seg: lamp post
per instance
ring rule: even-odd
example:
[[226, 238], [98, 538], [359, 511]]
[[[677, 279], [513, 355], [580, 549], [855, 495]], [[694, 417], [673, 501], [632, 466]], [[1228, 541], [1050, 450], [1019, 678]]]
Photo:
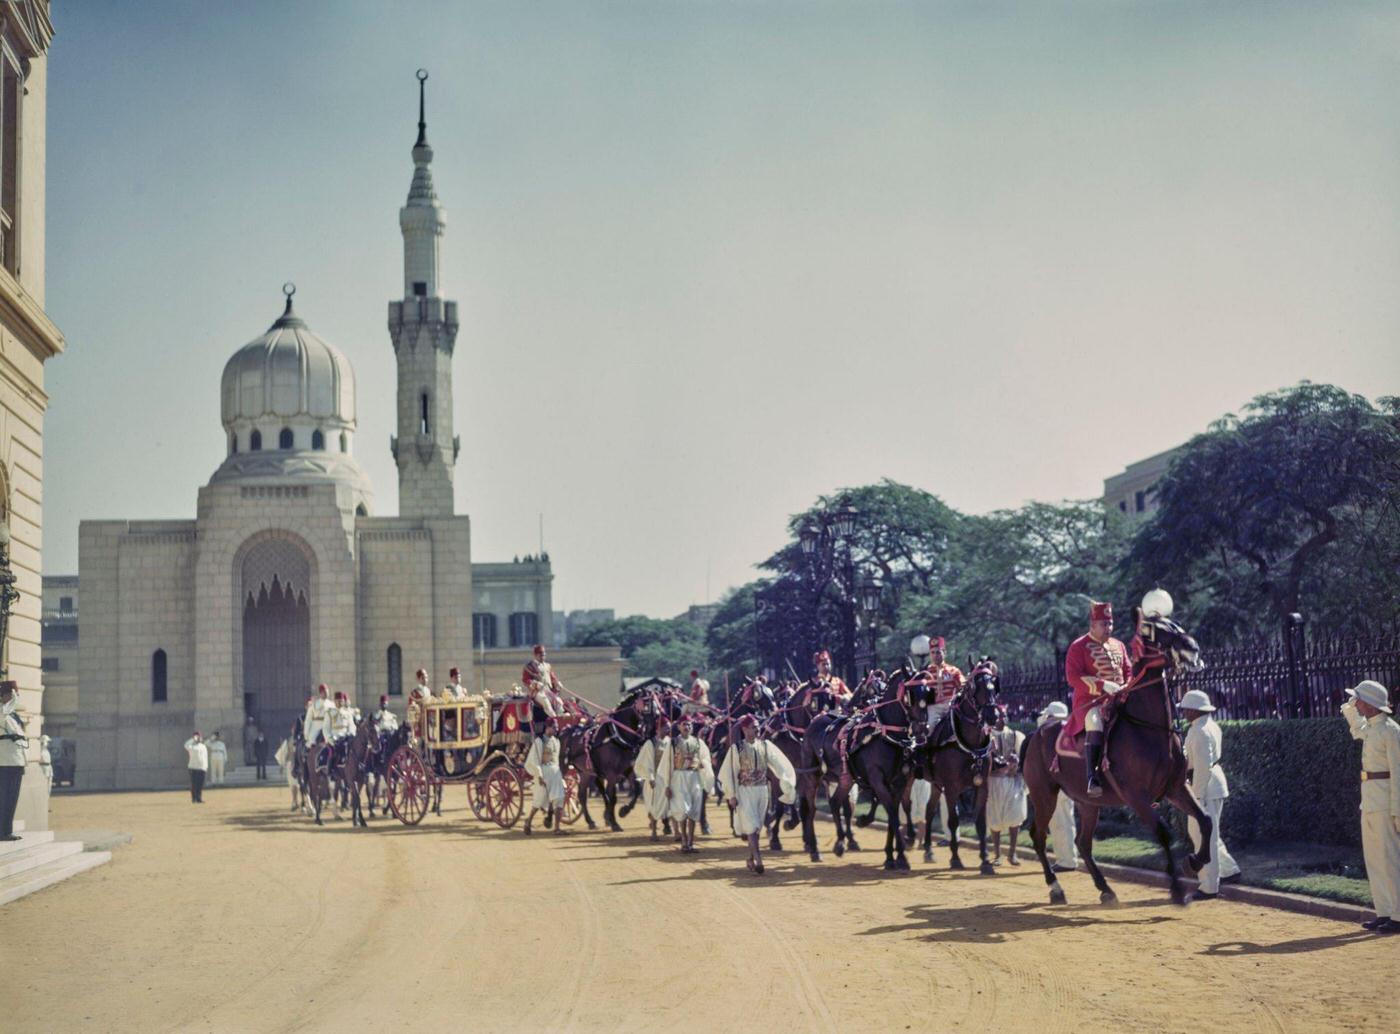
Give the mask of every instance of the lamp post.
[[868, 640], [866, 670], [878, 668], [878, 618], [882, 592], [882, 585], [877, 579], [871, 578], [862, 582], [860, 588], [861, 603]]
[[856, 631], [857, 609], [864, 600], [857, 597], [863, 595], [857, 585], [851, 543], [859, 511], [847, 501], [833, 510], [823, 511], [799, 530], [799, 547], [807, 562], [807, 576], [812, 587], [813, 613], [812, 636], [816, 647], [822, 646], [821, 601], [829, 586], [836, 585], [845, 618], [843, 653], [845, 679], [852, 684], [856, 679]]
[[7, 674], [5, 646], [7, 641], [8, 623], [12, 607], [20, 599], [20, 594], [15, 587], [16, 579], [10, 560], [10, 531], [7, 523], [0, 521], [0, 678]]

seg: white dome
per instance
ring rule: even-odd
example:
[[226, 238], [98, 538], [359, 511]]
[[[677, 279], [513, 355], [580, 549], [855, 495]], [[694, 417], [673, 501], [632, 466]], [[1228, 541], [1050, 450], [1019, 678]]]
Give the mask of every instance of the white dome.
[[230, 430], [236, 421], [279, 418], [311, 417], [337, 428], [355, 425], [355, 384], [353, 370], [346, 356], [310, 330], [294, 312], [289, 294], [284, 314], [265, 333], [242, 348], [227, 362], [222, 377], [222, 421]]

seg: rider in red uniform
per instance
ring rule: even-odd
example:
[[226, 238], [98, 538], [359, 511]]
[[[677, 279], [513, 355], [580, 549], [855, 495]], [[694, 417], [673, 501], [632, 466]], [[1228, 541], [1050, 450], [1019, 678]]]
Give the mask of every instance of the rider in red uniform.
[[1104, 731], [1101, 704], [1129, 684], [1132, 666], [1127, 647], [1112, 635], [1112, 608], [1110, 603], [1091, 603], [1089, 632], [1071, 643], [1066, 655], [1065, 677], [1073, 693], [1068, 729], [1070, 736], [1077, 735], [1081, 728], [1086, 730], [1084, 757], [1087, 773], [1087, 794], [1091, 797], [1102, 796], [1099, 768], [1103, 753]]
[[807, 682], [804, 687], [809, 693], [823, 690], [829, 693], [838, 705], [844, 705], [850, 702], [852, 692], [843, 679], [832, 673], [832, 659], [828, 650], [822, 648], [813, 657], [815, 673]]

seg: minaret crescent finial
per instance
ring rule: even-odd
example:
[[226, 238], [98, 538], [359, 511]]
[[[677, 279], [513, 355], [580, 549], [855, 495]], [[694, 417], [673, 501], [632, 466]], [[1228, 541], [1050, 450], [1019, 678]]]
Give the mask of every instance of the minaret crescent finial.
[[425, 83], [429, 75], [427, 69], [419, 68], [416, 73], [420, 88], [420, 108], [418, 126], [418, 135], [416, 146], [426, 145], [425, 98]]
[[293, 296], [296, 292], [296, 287], [293, 282], [289, 281], [284, 283], [282, 290], [286, 298], [284, 317], [292, 314], [292, 300]]

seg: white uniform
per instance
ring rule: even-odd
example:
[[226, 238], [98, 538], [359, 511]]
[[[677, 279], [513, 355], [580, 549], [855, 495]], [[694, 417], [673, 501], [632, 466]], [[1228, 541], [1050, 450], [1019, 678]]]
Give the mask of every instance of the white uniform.
[[40, 736], [40, 768], [49, 789], [51, 790], [53, 781], [52, 755], [50, 748], [51, 739], [46, 733]]
[[[1080, 862], [1076, 841], [1077, 832], [1075, 803], [1067, 793], [1061, 792], [1057, 795], [1056, 807], [1049, 824], [1050, 850], [1054, 853], [1057, 863], [1077, 868]], [[1049, 719], [1043, 713], [1036, 723], [1038, 727], [1046, 724]]]
[[317, 696], [311, 701], [306, 710], [303, 721], [303, 733], [305, 742], [309, 746], [315, 744], [318, 734], [328, 742], [331, 742], [330, 711], [334, 708], [329, 700]]
[[342, 738], [353, 736], [356, 730], [353, 709], [348, 706], [332, 705], [328, 711], [328, 723], [331, 731], [330, 742], [334, 743]]
[[543, 712], [548, 717], [558, 718], [563, 716], [564, 710], [562, 703], [557, 694], [546, 688], [540, 688], [533, 694], [533, 701]]
[[386, 707], [377, 710], [371, 717], [375, 728], [379, 733], [392, 733], [398, 729], [399, 723], [395, 714]]
[[665, 791], [668, 783], [657, 778], [658, 767], [663, 752], [669, 743], [668, 737], [652, 738], [644, 743], [634, 764], [634, 774], [642, 781], [645, 805], [650, 819], [659, 822], [667, 816], [669, 809], [669, 803]]
[[[1218, 893], [1220, 879], [1239, 873], [1239, 866], [1230, 855], [1221, 837], [1220, 819], [1224, 801], [1229, 795], [1228, 784], [1223, 770], [1220, 766], [1222, 739], [1220, 727], [1208, 713], [1191, 722], [1184, 743], [1184, 750], [1191, 777], [1192, 791], [1201, 807], [1213, 821], [1209, 863], [1199, 873], [1200, 889], [1206, 893]], [[1188, 831], [1195, 851], [1201, 848], [1201, 832], [1198, 822], [1188, 817]]]
[[1027, 818], [1027, 789], [1019, 767], [1019, 753], [1026, 736], [1019, 731], [1007, 728], [991, 732], [993, 752], [1011, 765], [1010, 770], [992, 771], [989, 776], [986, 809], [986, 828], [989, 833], [1019, 828]]
[[220, 739], [215, 739], [208, 744], [210, 785], [220, 785], [224, 783], [225, 770], [227, 758], [227, 745]]
[[778, 779], [781, 803], [790, 805], [796, 802], [796, 773], [783, 751], [760, 739], [750, 743], [741, 741], [731, 745], [719, 773], [719, 781], [725, 797], [737, 801], [734, 816], [735, 831], [745, 837], [761, 831], [769, 809], [770, 798], [768, 780], [769, 772]]
[[18, 694], [13, 694], [0, 712], [0, 746], [0, 766], [23, 767], [26, 763], [25, 753], [29, 742], [25, 736], [25, 726], [18, 714]]
[[566, 795], [566, 789], [559, 763], [560, 744], [556, 736], [546, 734], [535, 739], [525, 761], [525, 769], [533, 777], [532, 794], [532, 808], [543, 809], [552, 804], [557, 810], [562, 804]]
[[673, 820], [689, 819], [699, 821], [703, 807], [706, 787], [713, 782], [713, 770], [708, 748], [705, 743], [693, 735], [669, 738], [663, 747], [657, 769], [658, 784], [664, 777], [671, 791], [669, 802], [669, 812]]
[[188, 754], [188, 766], [189, 770], [208, 771], [209, 757], [207, 746], [201, 741], [196, 741], [193, 737], [185, 742], [184, 747]]
[[1360, 716], [1351, 701], [1341, 707], [1354, 737], [1362, 742], [1361, 767], [1363, 772], [1389, 772], [1389, 779], [1367, 778], [1361, 785], [1361, 811], [1363, 855], [1377, 915], [1400, 923], [1400, 726], [1388, 715], [1381, 713], [1367, 719]]
[[469, 694], [466, 688], [462, 686], [459, 680], [455, 680], [447, 686], [445, 691], [452, 699], [459, 700], [468, 700]]

